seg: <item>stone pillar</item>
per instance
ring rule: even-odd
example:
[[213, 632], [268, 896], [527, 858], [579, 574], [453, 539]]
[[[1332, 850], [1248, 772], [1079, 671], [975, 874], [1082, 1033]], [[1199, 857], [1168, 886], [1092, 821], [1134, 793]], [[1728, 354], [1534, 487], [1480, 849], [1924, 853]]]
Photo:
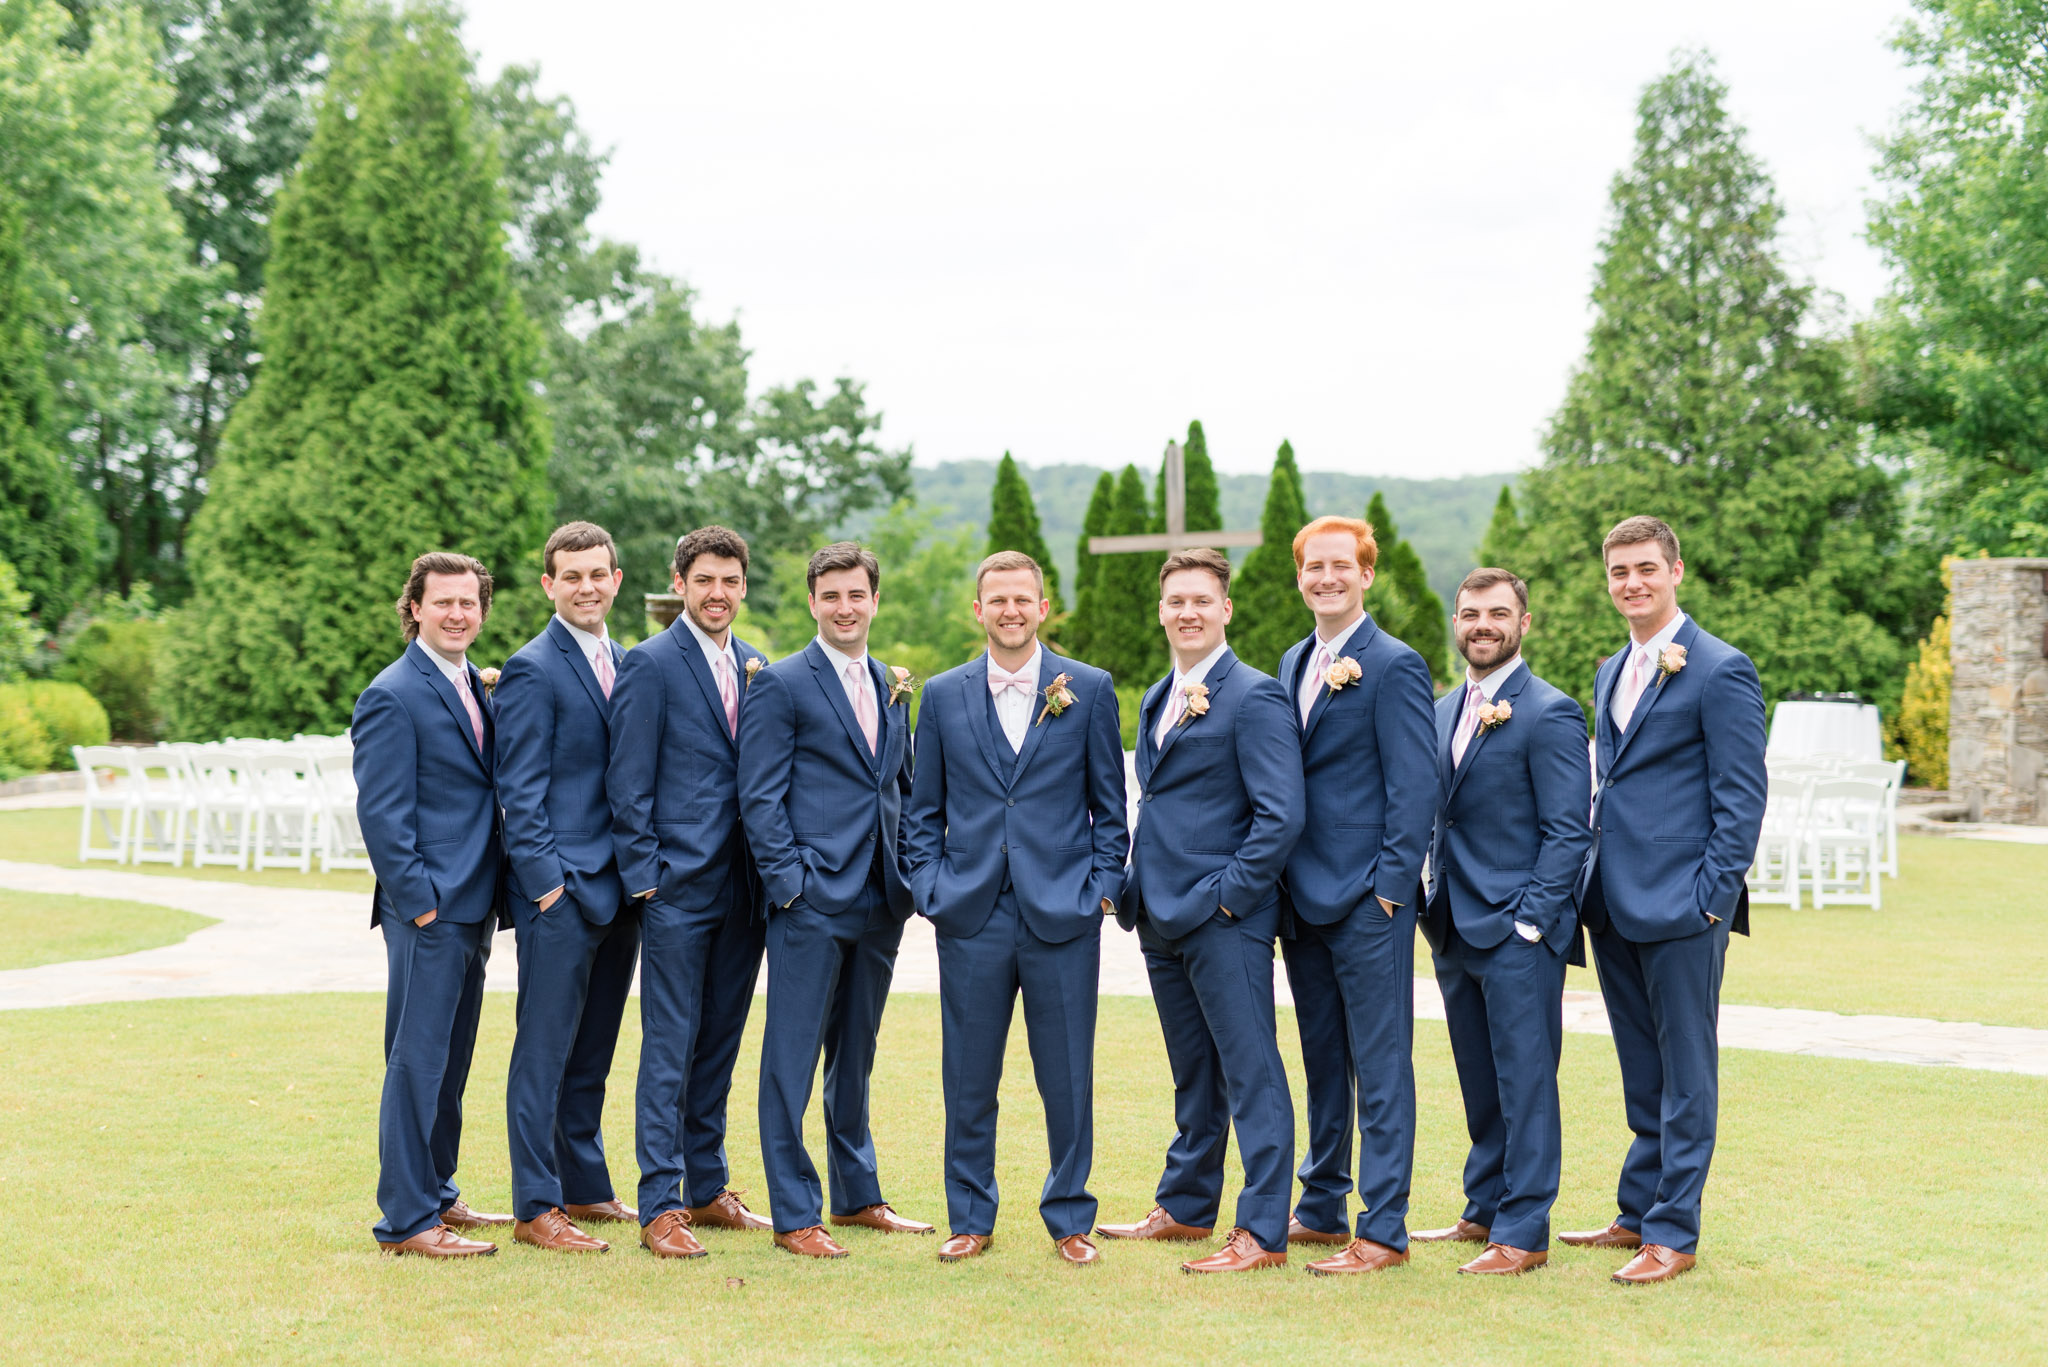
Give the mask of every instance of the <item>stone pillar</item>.
[[1950, 792], [1967, 806], [1971, 821], [2048, 825], [2048, 558], [1961, 558], [1950, 562], [1953, 597], [1951, 636]]

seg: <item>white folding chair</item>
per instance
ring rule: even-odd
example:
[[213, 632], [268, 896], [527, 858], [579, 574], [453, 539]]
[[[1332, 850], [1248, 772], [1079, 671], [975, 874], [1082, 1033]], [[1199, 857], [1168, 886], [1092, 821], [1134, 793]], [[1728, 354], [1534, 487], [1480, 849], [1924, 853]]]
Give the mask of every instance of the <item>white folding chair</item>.
[[[85, 797], [81, 818], [79, 856], [81, 862], [97, 859], [125, 862], [134, 836], [138, 803], [137, 791], [129, 765], [129, 750], [123, 746], [72, 746], [73, 758], [83, 776]], [[95, 828], [107, 838], [104, 845], [93, 844]]]
[[1801, 907], [1800, 876], [1803, 846], [1815, 779], [1807, 775], [1785, 776], [1773, 769], [1768, 778], [1767, 804], [1754, 862], [1747, 876], [1751, 902], [1785, 903], [1795, 910]]
[[176, 868], [183, 864], [185, 826], [197, 805], [186, 775], [186, 761], [182, 753], [171, 747], [153, 746], [128, 749], [130, 775], [138, 793], [129, 851], [129, 863], [167, 863]]
[[303, 873], [310, 872], [317, 822], [313, 788], [307, 776], [307, 758], [287, 746], [248, 754], [242, 764], [252, 786], [255, 804], [253, 854], [253, 868], [292, 867]]
[[1903, 759], [1895, 761], [1862, 762], [1845, 766], [1841, 776], [1886, 783], [1884, 819], [1881, 829], [1881, 869], [1886, 876], [1897, 877], [1899, 872], [1898, 853], [1898, 810], [1906, 763]]
[[1815, 907], [1844, 903], [1880, 908], [1885, 784], [1862, 779], [1830, 778], [1814, 783], [1806, 843], [1806, 855]]
[[254, 831], [256, 803], [253, 788], [241, 770], [243, 751], [223, 745], [196, 746], [188, 755], [193, 768], [195, 796], [193, 854], [194, 866], [219, 865], [245, 870], [249, 867]]
[[327, 742], [311, 750], [312, 776], [318, 794], [321, 870], [327, 872], [344, 869], [368, 870], [371, 866], [355, 812], [357, 790], [352, 771], [352, 747]]

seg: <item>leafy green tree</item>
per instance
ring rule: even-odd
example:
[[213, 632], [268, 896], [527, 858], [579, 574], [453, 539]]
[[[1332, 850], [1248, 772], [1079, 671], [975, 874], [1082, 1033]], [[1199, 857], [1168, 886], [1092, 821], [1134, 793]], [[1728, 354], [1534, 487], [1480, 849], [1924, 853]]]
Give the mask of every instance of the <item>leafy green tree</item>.
[[1897, 290], [1864, 333], [1862, 385], [1867, 410], [1887, 427], [1924, 434], [1932, 458], [1922, 479], [1941, 538], [1960, 553], [2048, 555], [2048, 296], [2042, 263], [2048, 259], [2048, 180], [2039, 171], [2048, 157], [2048, 68], [2041, 60], [2048, 10], [2042, 0], [1914, 0], [1919, 15], [1902, 28], [1895, 45], [1922, 71], [1917, 101], [1884, 147], [1879, 173], [1890, 184], [1890, 197], [1874, 206], [1869, 235], [1895, 268]]
[[1088, 549], [1092, 537], [1107, 535], [1112, 516], [1116, 490], [1116, 477], [1106, 469], [1098, 477], [1087, 505], [1077, 546], [1074, 608], [1060, 631], [1060, 648], [1078, 658], [1091, 660], [1094, 625], [1100, 612], [1094, 605], [1103, 560]]
[[1373, 527], [1378, 548], [1374, 582], [1365, 595], [1365, 606], [1380, 627], [1418, 652], [1430, 669], [1433, 678], [1441, 684], [1451, 677], [1446, 609], [1430, 584], [1425, 567], [1414, 547], [1399, 535], [1382, 493], [1375, 490], [1364, 518]]
[[1598, 661], [1625, 641], [1625, 628], [1607, 600], [1599, 548], [1608, 528], [1630, 514], [1656, 514], [1677, 530], [1687, 571], [1679, 603], [1704, 626], [1752, 656], [1769, 699], [1795, 689], [1848, 689], [1895, 701], [1908, 647], [1932, 613], [1939, 591], [1931, 555], [1904, 537], [1892, 477], [1860, 449], [1856, 425], [1846, 418], [1840, 349], [1809, 327], [1811, 290], [1789, 282], [1773, 251], [1781, 212], [1769, 180], [1724, 107], [1725, 91], [1704, 56], [1684, 55], [1641, 96], [1633, 164], [1612, 183], [1613, 210], [1593, 293], [1595, 316], [1586, 354], [1544, 439], [1544, 460], [1517, 489], [1518, 532], [1490, 534], [1481, 556], [1528, 579], [1536, 621], [1525, 650], [1535, 671], [1586, 703]]
[[1236, 655], [1264, 672], [1275, 673], [1284, 652], [1314, 629], [1314, 617], [1301, 598], [1292, 550], [1293, 538], [1309, 520], [1302, 482], [1291, 443], [1281, 442], [1268, 484], [1261, 522], [1262, 543], [1251, 551], [1232, 581], [1233, 619], [1228, 633]]
[[477, 116], [451, 14], [425, 5], [362, 14], [328, 82], [305, 161], [279, 196], [262, 329], [265, 363], [224, 438], [213, 491], [193, 532], [194, 598], [172, 646], [172, 728], [180, 734], [278, 733], [343, 724], [358, 692], [398, 648], [392, 602], [414, 555], [435, 548], [476, 554], [504, 587], [475, 652], [485, 662], [500, 658], [539, 624], [530, 586], [546, 521], [546, 422], [533, 386], [540, 342], [515, 293], [502, 227], [507, 215], [493, 140]]
[[1501, 489], [1489, 524], [1475, 553], [1483, 564], [1515, 571], [1513, 561], [1520, 544], [1520, 524], [1511, 485], [1504, 485]]
[[31, 595], [21, 587], [13, 564], [0, 556], [0, 684], [20, 679], [34, 655], [39, 636], [34, 623], [30, 619]]
[[[1087, 644], [1086, 661], [1109, 672], [1120, 685], [1146, 686], [1165, 670], [1166, 647], [1158, 622], [1158, 570], [1161, 558], [1150, 554], [1119, 553], [1097, 556], [1083, 636]], [[1133, 535], [1147, 532], [1151, 514], [1144, 479], [1135, 465], [1127, 465], [1118, 477], [1105, 535]]]
[[[1189, 531], [1223, 529], [1220, 484], [1207, 450], [1205, 433], [1199, 420], [1190, 422], [1183, 450], [1186, 508], [1186, 526]], [[1162, 455], [1160, 476], [1154, 490], [1154, 501], [1147, 530], [1156, 533], [1165, 532], [1165, 463]]]
[[992, 492], [986, 554], [1007, 550], [1018, 550], [1030, 555], [1044, 568], [1046, 588], [1055, 615], [1062, 610], [1057, 567], [1046, 544], [1031, 491], [1011, 455], [1006, 450], [999, 464]]

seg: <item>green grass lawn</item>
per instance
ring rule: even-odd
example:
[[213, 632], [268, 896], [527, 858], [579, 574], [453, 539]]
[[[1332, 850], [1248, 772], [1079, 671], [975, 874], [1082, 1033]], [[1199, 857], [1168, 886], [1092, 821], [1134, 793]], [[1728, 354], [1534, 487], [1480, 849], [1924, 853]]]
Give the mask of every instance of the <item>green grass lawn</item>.
[[[1283, 1361], [1857, 1363], [1879, 1360], [2034, 1361], [2048, 1329], [2048, 1272], [2026, 1255], [2033, 1214], [2048, 1197], [2039, 1147], [2048, 1080], [1730, 1051], [1724, 1055], [1721, 1144], [1708, 1198], [1701, 1268], [1670, 1286], [1630, 1290], [1606, 1280], [1624, 1254], [1560, 1249], [1549, 1269], [1513, 1282], [1456, 1277], [1464, 1249], [1418, 1246], [1412, 1266], [1358, 1282], [1311, 1279], [1299, 1267], [1218, 1280], [1181, 1276], [1185, 1246], [1111, 1246], [1097, 1268], [1056, 1263], [1035, 1211], [1044, 1142], [1020, 1033], [1011, 1040], [999, 1173], [1007, 1199], [990, 1255], [949, 1268], [935, 1262], [936, 1239], [848, 1233], [854, 1258], [820, 1266], [774, 1251], [765, 1236], [708, 1233], [709, 1259], [660, 1264], [623, 1238], [609, 1255], [570, 1260], [505, 1243], [497, 1258], [457, 1265], [380, 1258], [372, 1246], [381, 1001], [338, 995], [114, 1005], [0, 1014], [0, 1192], [22, 1218], [0, 1270], [0, 1337], [13, 1361], [531, 1361], [555, 1352], [608, 1361], [1205, 1361], [1232, 1355]], [[1170, 1084], [1150, 1003], [1112, 998], [1101, 1004], [1094, 1183], [1106, 1219], [1134, 1219], [1147, 1208], [1170, 1127]], [[875, 1084], [874, 1120], [886, 1189], [903, 1212], [943, 1223], [937, 999], [906, 995], [890, 1004]], [[1574, 1035], [1566, 1044], [1563, 1228], [1604, 1223], [1626, 1135], [1610, 1045]], [[1420, 1125], [1413, 1219], [1421, 1227], [1458, 1214], [1463, 1122], [1442, 1026], [1418, 1024]], [[513, 1003], [489, 998], [473, 1080], [462, 1184], [478, 1208], [505, 1209], [509, 1198], [502, 1093]], [[735, 1182], [765, 1207], [753, 1112], [759, 1003], [731, 1119]], [[638, 1015], [629, 1012], [609, 1113], [613, 1172], [632, 1197], [631, 1097]], [[1280, 1033], [1300, 1095], [1292, 1020]]]
[[117, 956], [179, 942], [205, 926], [215, 924], [214, 919], [176, 909], [129, 902], [56, 894], [39, 894], [0, 890], [0, 970], [28, 968], [50, 963]]
[[373, 886], [372, 874], [362, 871], [319, 873], [316, 855], [312, 873], [301, 875], [295, 869], [239, 870], [215, 865], [196, 870], [188, 861], [175, 868], [165, 864], [117, 864], [108, 860], [81, 861], [77, 858], [81, 815], [80, 808], [39, 808], [0, 812], [0, 859], [104, 870], [309, 889], [369, 893]]

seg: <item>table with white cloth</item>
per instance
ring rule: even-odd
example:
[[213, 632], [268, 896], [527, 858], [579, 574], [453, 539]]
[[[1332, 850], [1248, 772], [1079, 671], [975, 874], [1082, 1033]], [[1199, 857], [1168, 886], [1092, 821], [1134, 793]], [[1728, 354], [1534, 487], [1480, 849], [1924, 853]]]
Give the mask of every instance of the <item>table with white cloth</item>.
[[1794, 759], [1816, 754], [1845, 755], [1858, 762], [1883, 760], [1879, 707], [1871, 704], [1845, 701], [1791, 700], [1778, 703], [1772, 716], [1766, 753], [1773, 758]]

